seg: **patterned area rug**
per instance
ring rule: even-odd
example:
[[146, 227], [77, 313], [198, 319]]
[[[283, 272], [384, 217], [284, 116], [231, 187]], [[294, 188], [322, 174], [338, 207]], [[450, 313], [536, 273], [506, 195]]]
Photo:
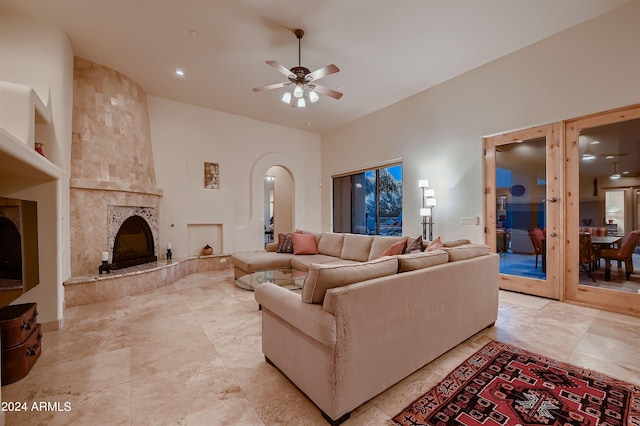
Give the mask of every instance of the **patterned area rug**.
[[640, 425], [640, 386], [613, 379], [599, 373], [569, 365], [498, 342], [491, 342], [461, 364], [441, 382], [415, 401], [393, 419], [397, 424], [414, 426], [423, 425], [619, 425]]

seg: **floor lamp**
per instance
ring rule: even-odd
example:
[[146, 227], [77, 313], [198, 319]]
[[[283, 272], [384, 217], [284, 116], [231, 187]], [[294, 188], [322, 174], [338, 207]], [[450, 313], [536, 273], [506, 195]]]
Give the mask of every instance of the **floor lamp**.
[[422, 206], [420, 209], [420, 214], [422, 217], [423, 235], [423, 239], [427, 240], [427, 225], [428, 227], [428, 241], [433, 241], [433, 217], [432, 215], [433, 209], [436, 205], [435, 190], [429, 188], [429, 183], [427, 179], [419, 179], [419, 186], [422, 191]]

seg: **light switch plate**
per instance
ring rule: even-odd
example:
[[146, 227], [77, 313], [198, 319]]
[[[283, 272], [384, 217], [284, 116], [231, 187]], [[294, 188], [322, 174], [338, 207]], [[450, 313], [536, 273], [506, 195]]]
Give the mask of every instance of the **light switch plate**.
[[461, 217], [460, 220], [460, 224], [463, 225], [478, 225], [479, 223], [479, 218], [478, 216], [474, 216], [472, 217]]

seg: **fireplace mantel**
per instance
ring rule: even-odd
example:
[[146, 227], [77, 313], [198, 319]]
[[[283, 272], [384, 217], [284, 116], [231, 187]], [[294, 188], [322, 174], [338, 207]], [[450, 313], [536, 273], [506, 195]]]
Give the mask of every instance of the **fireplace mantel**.
[[152, 186], [135, 183], [131, 184], [124, 184], [121, 182], [120, 182], [73, 178], [70, 181], [70, 188], [88, 190], [113, 191], [138, 194], [142, 194], [160, 197], [163, 195], [162, 189]]

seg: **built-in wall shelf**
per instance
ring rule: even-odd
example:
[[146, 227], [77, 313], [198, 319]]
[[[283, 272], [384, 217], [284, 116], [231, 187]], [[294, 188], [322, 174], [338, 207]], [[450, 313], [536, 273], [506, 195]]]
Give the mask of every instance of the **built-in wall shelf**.
[[5, 130], [0, 127], [0, 179], [7, 179], [11, 178], [18, 179], [53, 180], [59, 179], [64, 176], [64, 172], [45, 157], [36, 152], [33, 148], [20, 141]]
[[47, 103], [45, 103], [32, 87], [22, 84], [5, 81], [0, 81], [0, 127], [12, 135], [19, 141], [33, 148], [36, 141], [36, 122], [39, 125], [50, 125], [51, 121], [50, 101], [47, 97]]

